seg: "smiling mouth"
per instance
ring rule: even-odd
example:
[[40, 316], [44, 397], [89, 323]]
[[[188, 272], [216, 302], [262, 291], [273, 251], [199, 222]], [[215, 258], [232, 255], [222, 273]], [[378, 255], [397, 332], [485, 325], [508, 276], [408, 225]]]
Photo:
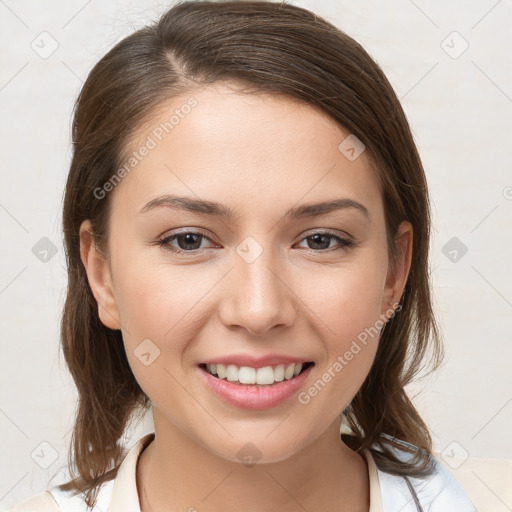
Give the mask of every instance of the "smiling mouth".
[[271, 386], [277, 383], [294, 379], [315, 364], [311, 361], [300, 365], [294, 364], [284, 364], [268, 366], [262, 368], [240, 367], [233, 365], [212, 364], [212, 365], [202, 363], [198, 365], [202, 370], [215, 378], [243, 386], [249, 385], [266, 386]]

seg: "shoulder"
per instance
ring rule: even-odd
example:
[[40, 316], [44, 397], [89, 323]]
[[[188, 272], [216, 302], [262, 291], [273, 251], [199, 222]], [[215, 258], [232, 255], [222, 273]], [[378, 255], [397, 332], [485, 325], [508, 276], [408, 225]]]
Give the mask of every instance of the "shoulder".
[[99, 488], [95, 505], [92, 509], [87, 507], [85, 499], [84, 493], [73, 494], [71, 491], [63, 491], [57, 487], [54, 487], [49, 491], [54, 499], [61, 508], [57, 509], [61, 512], [104, 512], [107, 510], [110, 500], [115, 480], [110, 480], [103, 483]]
[[[423, 510], [431, 512], [444, 512], [448, 510], [457, 510], [457, 512], [478, 512], [463, 489], [450, 472], [437, 458], [430, 456], [433, 468], [432, 474], [425, 477], [405, 477], [401, 475], [393, 475], [377, 469], [384, 512], [399, 510], [403, 512], [416, 512], [418, 508], [415, 502], [414, 492]], [[390, 445], [390, 447], [400, 459], [406, 461], [412, 457], [410, 452]], [[393, 439], [404, 446], [418, 450], [418, 448], [405, 442]]]
[[62, 512], [62, 510], [53, 497], [49, 490], [28, 498], [14, 506], [9, 512]]
[[85, 502], [83, 492], [75, 495], [70, 491], [61, 491], [58, 487], [54, 487], [39, 494], [33, 496], [17, 504], [8, 512], [105, 512], [108, 507], [114, 481], [112, 480], [102, 484], [98, 492], [98, 497], [95, 505], [92, 509], [88, 508]]
[[85, 492], [76, 494], [72, 491], [65, 491], [56, 486], [19, 504], [9, 512], [105, 512], [110, 508], [125, 511], [138, 501], [136, 482], [136, 466], [138, 458], [143, 449], [154, 439], [154, 432], [144, 435], [124, 456], [115, 476], [98, 485], [97, 499], [93, 508], [88, 508], [85, 499]]

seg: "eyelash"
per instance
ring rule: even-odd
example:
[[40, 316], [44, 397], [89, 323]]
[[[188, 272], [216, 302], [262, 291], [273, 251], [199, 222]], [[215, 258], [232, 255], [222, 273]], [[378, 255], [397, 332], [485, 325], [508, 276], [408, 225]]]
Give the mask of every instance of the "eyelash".
[[[196, 249], [188, 251], [169, 245], [171, 241], [177, 238], [188, 234], [197, 235], [211, 241], [209, 237], [200, 232], [188, 231], [182, 231], [160, 239], [156, 242], [159, 246], [174, 253], [192, 256], [196, 255], [202, 249]], [[319, 230], [301, 239], [300, 242], [316, 235], [324, 235], [328, 236], [332, 239], [335, 239], [339, 241], [339, 247], [330, 248], [317, 250], [313, 249], [306, 249], [311, 252], [316, 253], [328, 253], [340, 250], [347, 251], [358, 244], [348, 239], [343, 238], [333, 233], [334, 232]]]

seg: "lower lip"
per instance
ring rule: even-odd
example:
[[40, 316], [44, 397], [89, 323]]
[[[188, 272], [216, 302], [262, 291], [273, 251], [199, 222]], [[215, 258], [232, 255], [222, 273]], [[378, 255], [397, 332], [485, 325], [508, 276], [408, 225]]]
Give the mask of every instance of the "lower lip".
[[212, 391], [229, 404], [242, 409], [258, 410], [262, 410], [277, 406], [295, 394], [301, 387], [313, 367], [312, 365], [297, 376], [289, 380], [284, 380], [280, 382], [265, 386], [238, 384], [222, 379], [215, 377], [204, 369], [200, 368], [201, 376]]

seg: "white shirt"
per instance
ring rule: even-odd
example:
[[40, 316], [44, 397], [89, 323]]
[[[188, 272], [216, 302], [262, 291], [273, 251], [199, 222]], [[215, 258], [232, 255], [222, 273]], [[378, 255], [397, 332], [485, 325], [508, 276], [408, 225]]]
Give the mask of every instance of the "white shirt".
[[[104, 483], [98, 493], [98, 499], [92, 512], [141, 512], [136, 482], [136, 468], [139, 457], [143, 450], [154, 438], [154, 432], [142, 437], [130, 450], [121, 464], [115, 479]], [[467, 496], [448, 470], [434, 458], [435, 471], [427, 479], [408, 478], [412, 485], [425, 512], [478, 512]], [[407, 483], [401, 476], [391, 475], [379, 470], [370, 451], [366, 449], [363, 453], [367, 462], [370, 487], [370, 512], [417, 512], [417, 508]], [[79, 495], [73, 497], [70, 492], [64, 492], [55, 487], [29, 498], [17, 505], [9, 512], [89, 512], [84, 502]], [[399, 456], [401, 451], [392, 448]]]

